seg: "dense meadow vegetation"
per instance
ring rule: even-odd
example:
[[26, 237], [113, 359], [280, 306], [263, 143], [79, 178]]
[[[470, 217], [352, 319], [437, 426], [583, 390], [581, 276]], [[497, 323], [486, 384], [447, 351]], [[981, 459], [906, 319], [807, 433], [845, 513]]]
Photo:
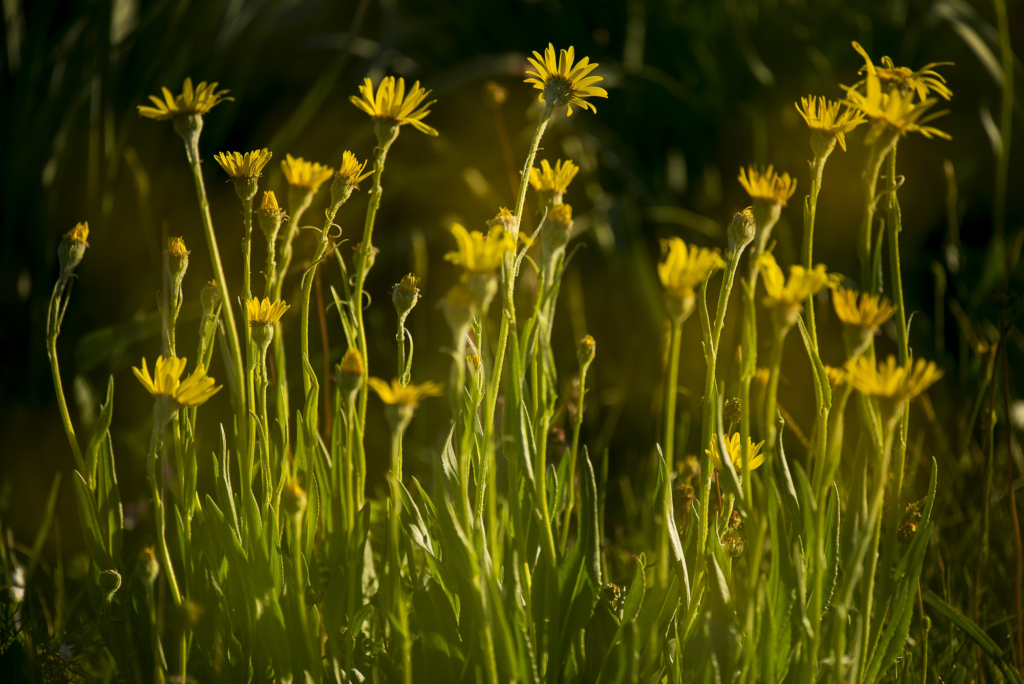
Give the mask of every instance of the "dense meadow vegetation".
[[0, 407], [0, 680], [16, 682], [921, 682], [1023, 682], [1023, 556], [1017, 497], [1023, 467], [1022, 203], [1014, 153], [1017, 8], [941, 1], [809, 6], [775, 2], [629, 3], [618, 6], [357, 3], [337, 8], [306, 2], [5, 4], [3, 281], [12, 324], [0, 337], [8, 358]]

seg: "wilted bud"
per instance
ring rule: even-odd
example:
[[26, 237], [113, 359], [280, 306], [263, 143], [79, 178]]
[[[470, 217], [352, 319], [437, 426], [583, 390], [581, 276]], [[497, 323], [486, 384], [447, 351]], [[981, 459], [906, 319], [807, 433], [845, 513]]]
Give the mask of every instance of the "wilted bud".
[[742, 525], [742, 518], [738, 510], [733, 510], [730, 516], [728, 527], [729, 531], [737, 529]]
[[354, 347], [349, 347], [346, 352], [340, 365], [339, 380], [339, 385], [346, 394], [351, 404], [356, 392], [358, 392], [362, 385], [365, 373], [364, 363], [360, 352]]
[[722, 542], [724, 549], [729, 556], [733, 558], [737, 558], [742, 555], [745, 549], [745, 541], [741, 538], [729, 536], [724, 538]]
[[285, 212], [280, 207], [273, 191], [266, 191], [263, 195], [262, 201], [259, 208], [255, 212], [257, 216], [260, 227], [266, 238], [269, 249], [273, 249], [280, 228], [283, 221], [287, 219]]
[[756, 234], [756, 224], [752, 210], [748, 207], [742, 211], [735, 214], [727, 229], [728, 245], [728, 251], [734, 255], [738, 255], [744, 248], [752, 242]]
[[294, 478], [284, 485], [281, 495], [281, 508], [295, 520], [300, 519], [306, 508], [307, 504], [307, 496], [304, 490], [300, 486], [297, 479]]
[[169, 238], [167, 248], [164, 253], [165, 262], [165, 266], [172, 291], [176, 293], [180, 291], [182, 281], [188, 266], [188, 257], [190, 252], [186, 249], [184, 241], [180, 236], [173, 238]]
[[58, 248], [58, 255], [61, 271], [61, 281], [70, 278], [76, 268], [81, 261], [88, 246], [87, 240], [89, 232], [88, 222], [80, 222], [73, 229], [65, 234]]
[[401, 282], [395, 285], [392, 291], [392, 299], [400, 321], [404, 322], [409, 313], [416, 305], [420, 296], [420, 291], [418, 287], [420, 279], [411, 273], [402, 278]]
[[145, 546], [140, 552], [137, 561], [137, 570], [140, 576], [147, 584], [152, 585], [158, 575], [160, 570], [160, 566], [153, 546]]
[[107, 602], [112, 601], [113, 597], [121, 586], [121, 575], [115, 570], [109, 569], [101, 572], [99, 579], [99, 586]]
[[724, 401], [723, 417], [726, 422], [730, 424], [736, 424], [740, 423], [742, 414], [742, 407], [740, 398], [734, 397]]
[[577, 357], [581, 370], [585, 371], [586, 369], [594, 359], [596, 354], [596, 343], [593, 337], [588, 334], [583, 337], [578, 344], [577, 351]]
[[210, 280], [203, 288], [200, 294], [200, 298], [204, 317], [216, 317], [219, 311], [221, 304], [221, 296], [219, 288], [216, 281]]
[[567, 204], [556, 204], [550, 210], [547, 216], [545, 228], [541, 233], [541, 253], [542, 261], [545, 266], [548, 277], [553, 276], [553, 271], [556, 260], [562, 255], [569, 240], [573, 225], [572, 214], [572, 207]]

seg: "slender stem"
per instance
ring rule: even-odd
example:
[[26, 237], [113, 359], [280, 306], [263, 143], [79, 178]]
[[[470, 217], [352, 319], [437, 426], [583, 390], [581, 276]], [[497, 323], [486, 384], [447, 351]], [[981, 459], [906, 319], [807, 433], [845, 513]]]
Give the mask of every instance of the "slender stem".
[[[355, 282], [351, 302], [358, 332], [359, 348], [368, 372], [369, 366], [369, 359], [367, 346], [362, 304], [364, 282], [372, 253], [372, 236], [376, 215], [380, 205], [382, 192], [381, 180], [388, 151], [398, 135], [399, 130], [396, 126], [394, 133], [390, 138], [381, 141], [375, 150], [373, 183], [369, 196], [361, 248], [359, 255]], [[360, 390], [358, 414], [360, 431], [364, 431], [369, 387], [365, 382]]]
[[154, 506], [154, 519], [158, 551], [161, 563], [176, 606], [181, 606], [182, 598], [171, 561], [166, 541], [164, 529], [164, 508], [157, 481], [156, 468], [158, 457], [158, 447], [162, 430], [161, 421], [157, 418], [152, 431], [149, 450], [147, 457], [147, 475], [150, 483]]
[[200, 164], [198, 133], [185, 140], [185, 148], [195, 184], [203, 226], [215, 279], [220, 292], [227, 338], [233, 368], [234, 385], [232, 389], [239, 426], [246, 425], [243, 360], [232, 304], [220, 257], [211, 217]]
[[571, 449], [569, 453], [569, 461], [567, 469], [567, 492], [568, 496], [563, 527], [561, 531], [560, 546], [563, 554], [567, 544], [570, 525], [575, 504], [575, 489], [574, 484], [578, 454], [579, 437], [582, 425], [585, 405], [586, 377], [589, 363], [580, 367], [579, 388], [579, 396], [573, 430]]
[[861, 266], [861, 290], [873, 293], [877, 293], [879, 283], [875, 282], [876, 275], [873, 266], [872, 251], [873, 221], [876, 209], [876, 195], [877, 181], [882, 164], [891, 146], [896, 143], [896, 135], [884, 132], [870, 147], [868, 160], [862, 173], [862, 214], [857, 243], [858, 255]]
[[[671, 319], [669, 362], [665, 383], [664, 440], [664, 456], [666, 463], [666, 487], [671, 488], [671, 477], [674, 470], [676, 412], [676, 402], [678, 390], [678, 373], [683, 319]], [[658, 575], [661, 586], [667, 587], [671, 576], [671, 565], [668, 561], [669, 555], [669, 539], [668, 526], [675, 522], [667, 520], [658, 534], [659, 544], [659, 558], [664, 560], [658, 564]], [[702, 499], [702, 507], [707, 508], [707, 499]]]
[[66, 435], [73, 452], [78, 469], [83, 475], [90, 476], [77, 440], [67, 407], [62, 386], [56, 344], [59, 328], [60, 311], [67, 281], [61, 280], [56, 285], [50, 301], [48, 316], [47, 349], [58, 405]]
[[400, 636], [400, 646], [403, 665], [403, 681], [407, 684], [413, 684], [412, 668], [412, 646], [409, 633], [408, 612], [401, 580], [400, 547], [399, 543], [401, 502], [398, 489], [402, 480], [402, 435], [404, 427], [393, 426], [391, 433], [391, 502], [389, 514], [388, 557], [389, 599]]
[[[1005, 238], [1007, 181], [1010, 157], [1014, 101], [1014, 56], [1011, 43], [1007, 11], [1005, 0], [994, 0], [1000, 41], [1000, 52], [1002, 71], [1002, 84], [1000, 122], [1000, 144], [997, 159], [994, 206], [994, 230], [996, 241], [1001, 244]], [[1014, 258], [1007, 252], [1007, 259]]]
[[[803, 265], [809, 271], [813, 266], [813, 237], [816, 215], [816, 208], [821, 187], [824, 167], [828, 157], [835, 147], [836, 141], [833, 136], [829, 145], [824, 149], [816, 153], [810, 164], [811, 168], [811, 185], [809, 194], [805, 201], [803, 247]], [[813, 296], [808, 297], [806, 308], [809, 335], [816, 346], [817, 342]]]
[[764, 406], [764, 415], [765, 451], [769, 456], [767, 460], [770, 464], [777, 455], [777, 436], [775, 419], [778, 385], [785, 340], [789, 329], [777, 327], [775, 340], [772, 352], [772, 359], [768, 384], [766, 390]]

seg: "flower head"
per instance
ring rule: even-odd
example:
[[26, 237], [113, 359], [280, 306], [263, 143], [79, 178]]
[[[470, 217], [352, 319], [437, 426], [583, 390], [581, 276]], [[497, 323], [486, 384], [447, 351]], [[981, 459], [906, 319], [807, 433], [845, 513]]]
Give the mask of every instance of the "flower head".
[[85, 250], [89, 246], [87, 240], [89, 233], [89, 227], [87, 222], [78, 222], [74, 228], [65, 234], [58, 248], [58, 257], [61, 269], [61, 280], [69, 279], [84, 257]]
[[464, 268], [467, 274], [491, 274], [501, 266], [505, 253], [515, 248], [515, 241], [509, 232], [498, 226], [492, 227], [486, 235], [478, 231], [469, 231], [457, 222], [448, 227], [457, 244], [457, 249], [446, 254], [445, 259]]
[[823, 97], [810, 97], [801, 98], [800, 103], [794, 105], [813, 133], [820, 134], [828, 140], [833, 139], [838, 142], [841, 148], [846, 151], [845, 135], [866, 121], [862, 112], [840, 102], [830, 101]]
[[861, 111], [865, 117], [872, 120], [874, 124], [866, 139], [868, 143], [873, 142], [887, 130], [889, 134], [901, 136], [911, 132], [918, 132], [928, 138], [936, 137], [952, 139], [946, 132], [924, 124], [946, 113], [946, 111], [927, 113], [937, 101], [933, 98], [915, 101], [916, 89], [909, 93], [898, 87], [883, 91], [878, 71], [863, 48], [854, 41], [853, 46], [861, 54], [865, 61], [866, 78], [863, 82], [865, 86], [865, 92], [861, 93], [856, 86], [843, 86], [847, 94], [846, 104]]
[[368, 381], [371, 387], [380, 397], [383, 402], [388, 405], [409, 406], [416, 407], [423, 398], [443, 395], [443, 390], [442, 386], [431, 381], [417, 385], [410, 384], [403, 387], [398, 379], [393, 379], [390, 384], [379, 378], [370, 377]]
[[831, 390], [834, 391], [845, 379], [845, 372], [842, 368], [838, 368], [824, 364], [824, 368]]
[[887, 321], [896, 311], [896, 307], [887, 299], [878, 295], [870, 295], [869, 293], [838, 287], [833, 292], [833, 303], [837, 317], [845, 324], [865, 330], [874, 331]]
[[406, 95], [404, 79], [387, 76], [379, 83], [375, 94], [372, 82], [369, 78], [364, 79], [364, 84], [359, 87], [360, 96], [350, 96], [351, 102], [375, 119], [386, 121], [398, 126], [408, 123], [421, 132], [436, 137], [439, 132], [421, 121], [430, 113], [429, 107], [437, 100], [423, 103], [431, 91], [421, 88], [418, 80]]
[[[486, 221], [487, 227], [500, 227], [511, 233], [515, 228], [515, 214], [506, 207], [500, 207], [497, 215], [493, 218]], [[530, 240], [525, 235], [521, 235], [520, 239]]]
[[543, 56], [534, 50], [532, 58], [527, 58], [534, 70], [525, 72], [532, 78], [527, 78], [524, 82], [533, 84], [534, 88], [543, 91], [538, 99], [545, 101], [551, 107], [567, 106], [567, 115], [572, 115], [572, 104], [596, 112], [594, 105], [582, 98], [599, 97], [607, 98], [607, 91], [594, 85], [603, 80], [600, 76], [588, 76], [599, 64], [589, 62], [589, 57], [585, 57], [574, 65], [574, 48], [562, 49], [557, 58], [553, 45], [549, 43]]
[[841, 276], [827, 273], [824, 265], [820, 264], [810, 270], [798, 265], [791, 266], [788, 281], [771, 253], [765, 252], [757, 256], [756, 264], [764, 280], [766, 294], [765, 305], [770, 308], [782, 308], [799, 312], [805, 300], [827, 287], [835, 288], [841, 280]]
[[[930, 93], [934, 93], [947, 101], [953, 96], [943, 76], [933, 69], [940, 66], [952, 66], [953, 62], [942, 62], [930, 63], [916, 71], [906, 67], [896, 67], [889, 56], [883, 56], [881, 59], [882, 67], [874, 67], [878, 78], [881, 83], [900, 90], [904, 93], [914, 92], [920, 100], [925, 101]], [[864, 74], [869, 71], [866, 64], [857, 73]], [[861, 80], [855, 87], [865, 83]], [[857, 50], [863, 54], [863, 50]]]
[[741, 168], [738, 179], [752, 200], [762, 200], [768, 203], [781, 206], [785, 205], [795, 192], [796, 186], [796, 179], [791, 178], [788, 173], [777, 174], [771, 164], [762, 170], [751, 164], [746, 168]]
[[848, 360], [845, 366], [845, 380], [855, 389], [868, 396], [893, 400], [900, 402], [913, 399], [937, 381], [944, 374], [934, 363], [919, 359], [915, 362], [909, 359], [902, 365], [898, 364], [895, 357], [890, 355], [885, 362], [879, 363], [876, 367], [872, 359], [864, 355]]
[[410, 273], [403, 277], [399, 283], [395, 285], [392, 291], [392, 300], [399, 317], [403, 322], [418, 302], [420, 295], [419, 285], [421, 281], [415, 274]]
[[693, 297], [695, 289], [712, 273], [724, 267], [724, 262], [717, 251], [686, 244], [681, 238], [672, 237], [661, 241], [662, 258], [658, 266], [659, 278], [667, 293], [671, 296], [684, 299]]
[[262, 325], [271, 326], [275, 325], [290, 307], [283, 301], [277, 301], [272, 303], [269, 298], [264, 298], [261, 302], [257, 296], [246, 303], [250, 326]]
[[169, 255], [178, 258], [186, 258], [190, 253], [186, 248], [183, 239], [179, 237], [168, 238], [168, 244], [167, 251]]
[[372, 175], [374, 171], [364, 172], [367, 162], [359, 162], [358, 158], [351, 152], [346, 150], [343, 154], [343, 160], [338, 170], [334, 172], [331, 188], [331, 198], [332, 210], [336, 211], [351, 195], [354, 190], [358, 189], [359, 182]]
[[[734, 432], [725, 442], [731, 462], [737, 470], [742, 469], [742, 457], [741, 440], [739, 432]], [[753, 471], [765, 462], [765, 454], [759, 452], [765, 442], [754, 443], [748, 436], [750, 462], [749, 469]], [[719, 439], [716, 433], [711, 439], [711, 449], [704, 450], [717, 470], [724, 470], [719, 450]]]
[[286, 153], [286, 158], [281, 163], [281, 167], [287, 182], [291, 186], [309, 192], [316, 192], [323, 183], [332, 178], [334, 172], [331, 167], [317, 163], [308, 161], [301, 157], [296, 158]]
[[258, 178], [266, 165], [270, 160], [273, 154], [267, 148], [244, 153], [236, 152], [221, 152], [214, 156], [215, 160], [232, 179], [245, 179]]
[[148, 96], [155, 106], [138, 106], [139, 114], [144, 117], [157, 120], [170, 120], [179, 116], [195, 114], [201, 115], [205, 114], [222, 101], [231, 101], [235, 98], [226, 96], [228, 90], [217, 90], [218, 82], [208, 83], [204, 81], [194, 88], [190, 78], [186, 78], [183, 85], [183, 92], [175, 97], [166, 86], [162, 88], [163, 99], [153, 96]]
[[149, 393], [155, 397], [168, 399], [174, 402], [178, 408], [187, 408], [201, 405], [220, 390], [221, 386], [214, 387], [215, 381], [207, 375], [204, 365], [198, 365], [194, 372], [183, 381], [179, 380], [187, 362], [185, 358], [159, 356], [156, 362], [153, 376], [150, 375], [145, 359], [143, 358], [141, 371], [133, 366], [133, 372]]
[[529, 181], [532, 187], [547, 200], [556, 204], [560, 202], [570, 183], [578, 173], [579, 167], [570, 160], [558, 160], [553, 168], [547, 160], [542, 160], [540, 169], [531, 167]]

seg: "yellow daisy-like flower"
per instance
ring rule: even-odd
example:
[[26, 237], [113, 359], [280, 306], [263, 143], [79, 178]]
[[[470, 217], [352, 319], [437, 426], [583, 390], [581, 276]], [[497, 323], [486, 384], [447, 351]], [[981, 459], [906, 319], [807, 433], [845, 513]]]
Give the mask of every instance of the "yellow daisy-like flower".
[[281, 209], [276, 198], [274, 191], [265, 191], [259, 208], [260, 211], [268, 213], [281, 213]]
[[557, 57], [553, 46], [550, 42], [543, 56], [534, 50], [532, 58], [527, 58], [534, 70], [525, 72], [532, 78], [527, 78], [524, 82], [533, 84], [534, 88], [543, 91], [538, 99], [545, 101], [552, 107], [567, 106], [567, 115], [572, 115], [572, 104], [596, 112], [594, 105], [581, 98], [590, 97], [608, 97], [607, 91], [594, 85], [603, 80], [600, 76], [588, 76], [599, 64], [589, 62], [589, 57], [585, 57], [574, 65], [574, 48], [562, 49]]
[[270, 161], [272, 154], [267, 148], [244, 153], [236, 152], [221, 152], [214, 156], [215, 160], [231, 178], [258, 178], [266, 164]]
[[290, 306], [283, 301], [277, 301], [272, 303], [269, 298], [264, 298], [261, 302], [257, 296], [246, 303], [249, 320], [251, 325], [268, 325], [272, 326], [277, 323]]
[[741, 168], [738, 180], [752, 199], [764, 201], [782, 206], [792, 197], [796, 189], [796, 179], [790, 177], [788, 173], [777, 174], [772, 164], [763, 169], [751, 165], [746, 168]]
[[658, 265], [658, 276], [667, 293], [671, 296], [686, 299], [694, 296], [695, 289], [713, 272], [726, 266], [717, 251], [686, 244], [681, 238], [672, 237], [661, 241], [662, 259]]
[[323, 183], [332, 178], [334, 171], [331, 167], [317, 163], [307, 161], [301, 157], [296, 158], [286, 153], [286, 158], [280, 164], [288, 185], [311, 192], [316, 192]]
[[77, 242], [86, 243], [89, 233], [89, 227], [87, 222], [78, 222], [74, 228], [65, 234], [66, 238]]
[[772, 254], [765, 252], [757, 256], [756, 263], [762, 276], [767, 294], [765, 305], [770, 308], [778, 307], [796, 311], [801, 310], [803, 301], [827, 287], [832, 288], [838, 286], [842, 276], [827, 273], [825, 265], [819, 264], [810, 271], [799, 265], [791, 265], [788, 281]]
[[834, 391], [838, 386], [844, 382], [845, 378], [845, 370], [828, 365], [824, 365], [825, 372], [830, 386], [830, 389]]
[[924, 124], [946, 113], [946, 111], [927, 113], [938, 101], [934, 98], [915, 102], [913, 93], [905, 93], [899, 88], [892, 88], [887, 92], [883, 92], [878, 72], [866, 52], [858, 43], [854, 42], [854, 47], [865, 60], [866, 78], [864, 82], [866, 89], [864, 94], [854, 87], [843, 86], [847, 94], [846, 104], [859, 110], [876, 124], [865, 139], [869, 144], [876, 139], [887, 129], [900, 136], [913, 132], [918, 132], [928, 138], [939, 137], [947, 140], [952, 138], [948, 134], [936, 128]]
[[431, 381], [417, 385], [402, 386], [398, 379], [393, 379], [390, 384], [379, 378], [372, 377], [368, 379], [369, 385], [380, 397], [383, 402], [388, 405], [409, 406], [415, 407], [424, 398], [443, 395], [443, 387]]
[[[742, 471], [742, 454], [740, 433], [735, 432], [725, 441], [731, 461], [737, 471]], [[754, 470], [765, 462], [765, 454], [759, 452], [765, 442], [754, 443], [748, 436], [750, 459], [750, 471]], [[724, 470], [718, 446], [719, 442], [718, 435], [714, 434], [711, 443], [711, 449], [705, 450], [716, 470]]]
[[358, 158], [351, 152], [346, 150], [343, 154], [343, 161], [339, 168], [335, 173], [336, 178], [354, 186], [369, 176], [373, 175], [373, 170], [364, 173], [367, 161], [359, 162]]
[[[943, 76], [933, 69], [940, 66], [952, 66], [953, 62], [942, 62], [930, 63], [915, 72], [907, 67], [896, 67], [891, 59], [887, 55], [881, 58], [882, 67], [876, 67], [877, 76], [882, 83], [898, 89], [905, 93], [915, 92], [920, 100], [925, 100], [931, 92], [948, 101], [953, 96]], [[865, 74], [868, 70], [866, 64], [858, 73]], [[853, 86], [858, 87], [863, 81]]]
[[846, 152], [845, 134], [850, 132], [866, 121], [863, 113], [839, 102], [830, 101], [823, 97], [811, 97], [801, 98], [800, 103], [795, 103], [796, 108], [812, 132], [816, 132], [826, 136], [834, 137], [842, 149]]
[[558, 160], [553, 168], [547, 160], [542, 160], [540, 168], [531, 168], [529, 182], [536, 192], [549, 195], [560, 199], [567, 190], [568, 186], [579, 171], [579, 167], [570, 160]]
[[357, 348], [353, 347], [349, 347], [346, 351], [341, 364], [341, 372], [355, 376], [362, 376], [365, 372], [363, 360], [361, 355]]
[[167, 87], [162, 87], [163, 99], [153, 96], [149, 96], [155, 106], [151, 107], [142, 105], [138, 106], [139, 114], [144, 117], [156, 120], [171, 120], [178, 116], [193, 114], [204, 115], [218, 104], [224, 101], [231, 101], [235, 98], [226, 96], [228, 90], [217, 90], [218, 82], [208, 83], [204, 81], [194, 88], [190, 78], [186, 78], [183, 85], [183, 91], [180, 95], [174, 96]]
[[168, 244], [167, 251], [171, 256], [179, 258], [187, 257], [190, 253], [186, 248], [184, 241], [181, 237], [168, 238]]
[[144, 357], [141, 371], [133, 366], [133, 372], [149, 393], [158, 398], [162, 397], [172, 400], [182, 409], [201, 405], [220, 390], [221, 386], [214, 387], [215, 381], [207, 375], [204, 365], [198, 365], [194, 372], [183, 381], [179, 380], [188, 359], [173, 357], [165, 358], [161, 356], [156, 361], [153, 377], [150, 374]]
[[896, 311], [896, 307], [886, 298], [855, 290], [838, 287], [833, 292], [833, 304], [838, 318], [845, 324], [867, 330], [875, 330], [887, 321]]
[[845, 366], [846, 373], [845, 380], [855, 389], [868, 396], [899, 401], [911, 400], [920, 394], [942, 377], [943, 373], [934, 363], [919, 359], [915, 362], [909, 359], [904, 365], [898, 364], [896, 358], [890, 355], [885, 362], [876, 365], [866, 356], [861, 356], [848, 360]]
[[505, 253], [515, 248], [515, 241], [509, 232], [498, 226], [492, 227], [486, 235], [478, 231], [469, 231], [459, 223], [454, 223], [448, 228], [456, 241], [457, 249], [446, 254], [444, 259], [463, 267], [468, 274], [491, 274], [500, 267]]
[[437, 100], [423, 103], [431, 91], [421, 88], [418, 80], [406, 95], [404, 79], [387, 76], [379, 84], [375, 94], [372, 82], [369, 78], [364, 79], [364, 84], [359, 87], [360, 96], [351, 96], [350, 101], [363, 111], [376, 119], [391, 121], [399, 125], [410, 124], [420, 132], [436, 137], [439, 132], [421, 121], [430, 113], [429, 107]]

